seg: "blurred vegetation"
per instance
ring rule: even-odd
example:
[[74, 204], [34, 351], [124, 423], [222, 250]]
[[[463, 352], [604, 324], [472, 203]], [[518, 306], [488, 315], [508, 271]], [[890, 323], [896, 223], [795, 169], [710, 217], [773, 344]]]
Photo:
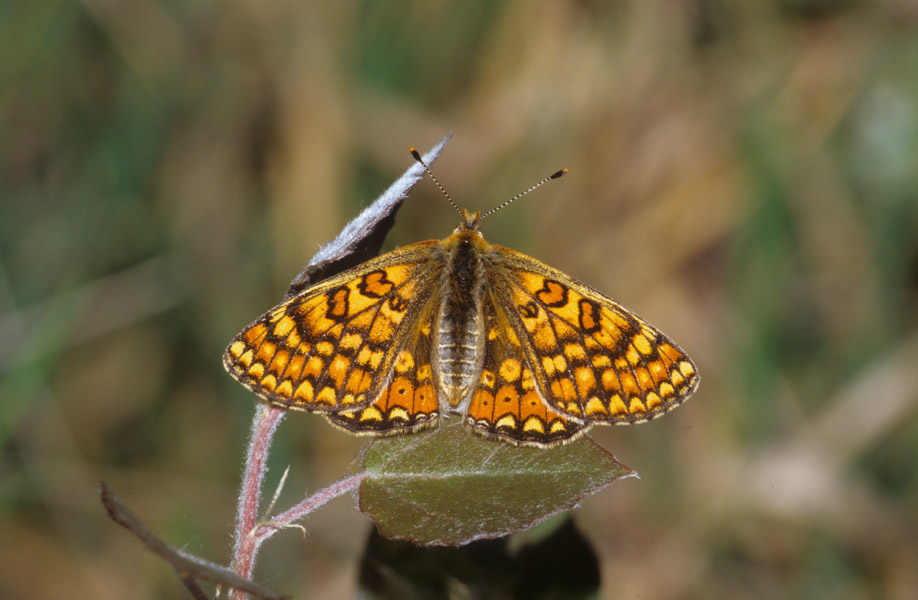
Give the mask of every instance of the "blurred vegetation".
[[[603, 598], [910, 598], [918, 586], [918, 88], [918, 4], [913, 0], [466, 1], [210, 2], [8, 0], [0, 3], [0, 430], [0, 595], [4, 598], [161, 598], [182, 593], [173, 573], [104, 516], [95, 491], [102, 478], [156, 531], [181, 548], [225, 563], [253, 397], [221, 371], [221, 352], [232, 335], [277, 301], [313, 252], [411, 163], [407, 146], [429, 147], [450, 130], [456, 134], [434, 170], [460, 205], [485, 210], [564, 165], [572, 174], [493, 216], [483, 227], [487, 239], [530, 253], [625, 303], [673, 336], [697, 361], [703, 380], [696, 398], [661, 420], [634, 428], [596, 428], [593, 437], [641, 474], [590, 498], [574, 517], [598, 553]], [[369, 523], [341, 499], [305, 523], [310, 536], [281, 535], [264, 548], [257, 578], [298, 597], [353, 597]], [[297, 498], [344, 475], [364, 443], [308, 415], [291, 415], [279, 431], [271, 482], [292, 465], [284, 498]], [[446, 236], [458, 218], [430, 184], [422, 184], [402, 210], [390, 244]]]

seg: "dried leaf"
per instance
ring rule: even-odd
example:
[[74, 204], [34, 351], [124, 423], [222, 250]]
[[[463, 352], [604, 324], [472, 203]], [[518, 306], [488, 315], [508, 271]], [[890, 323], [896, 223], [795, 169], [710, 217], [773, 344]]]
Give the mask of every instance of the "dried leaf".
[[[375, 201], [347, 224], [335, 240], [321, 248], [313, 257], [307, 266], [291, 283], [286, 294], [286, 298], [292, 297], [311, 285], [329, 276], [343, 271], [377, 256], [387, 234], [394, 223], [396, 213], [415, 184], [423, 177], [424, 169], [420, 164], [415, 163]], [[451, 138], [451, 134], [446, 136], [433, 148], [424, 155], [424, 160], [429, 166], [438, 157], [440, 152]]]

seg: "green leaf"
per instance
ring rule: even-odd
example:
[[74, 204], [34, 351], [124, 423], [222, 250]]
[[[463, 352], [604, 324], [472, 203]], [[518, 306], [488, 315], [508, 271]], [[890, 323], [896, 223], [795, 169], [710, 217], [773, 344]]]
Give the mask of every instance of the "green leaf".
[[582, 437], [566, 445], [547, 449], [513, 446], [503, 442], [484, 439], [468, 431], [457, 418], [430, 432], [376, 440], [369, 447], [364, 458], [364, 466], [369, 475], [360, 485], [359, 508], [375, 522], [381, 535], [425, 545], [458, 545], [485, 538], [494, 538], [525, 530], [557, 513], [574, 508], [587, 496], [598, 491], [618, 479], [636, 474], [590, 439]]

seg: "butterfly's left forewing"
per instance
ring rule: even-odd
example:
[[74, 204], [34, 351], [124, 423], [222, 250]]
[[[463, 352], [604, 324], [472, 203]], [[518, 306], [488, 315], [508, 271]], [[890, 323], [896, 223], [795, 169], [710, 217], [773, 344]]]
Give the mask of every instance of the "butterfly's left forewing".
[[415, 339], [412, 335], [418, 326], [420, 312], [427, 306], [416, 299], [432, 287], [442, 261], [438, 260], [437, 241], [413, 244], [391, 252], [323, 281], [275, 307], [246, 328], [231, 342], [224, 355], [224, 363], [229, 373], [251, 390], [268, 402], [297, 409], [325, 412], [359, 409], [376, 401], [387, 387], [399, 353]]
[[609, 298], [544, 263], [508, 248], [492, 246], [490, 262], [491, 289], [500, 293], [499, 303], [506, 308], [509, 321], [519, 339], [526, 355], [533, 357], [535, 382], [548, 407], [576, 421], [624, 424], [646, 421], [662, 414], [680, 404], [696, 390], [699, 379], [694, 364], [676, 344], [654, 327]]

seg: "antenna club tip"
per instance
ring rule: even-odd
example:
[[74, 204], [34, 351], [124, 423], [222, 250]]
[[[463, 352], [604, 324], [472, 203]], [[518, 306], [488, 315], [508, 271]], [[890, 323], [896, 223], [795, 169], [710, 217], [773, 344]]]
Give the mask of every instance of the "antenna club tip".
[[421, 162], [421, 157], [419, 153], [414, 147], [409, 147], [409, 151], [414, 159], [419, 162]]
[[568, 168], [563, 168], [550, 176], [549, 179], [553, 179], [551, 180], [557, 179], [563, 176], [569, 172]]

